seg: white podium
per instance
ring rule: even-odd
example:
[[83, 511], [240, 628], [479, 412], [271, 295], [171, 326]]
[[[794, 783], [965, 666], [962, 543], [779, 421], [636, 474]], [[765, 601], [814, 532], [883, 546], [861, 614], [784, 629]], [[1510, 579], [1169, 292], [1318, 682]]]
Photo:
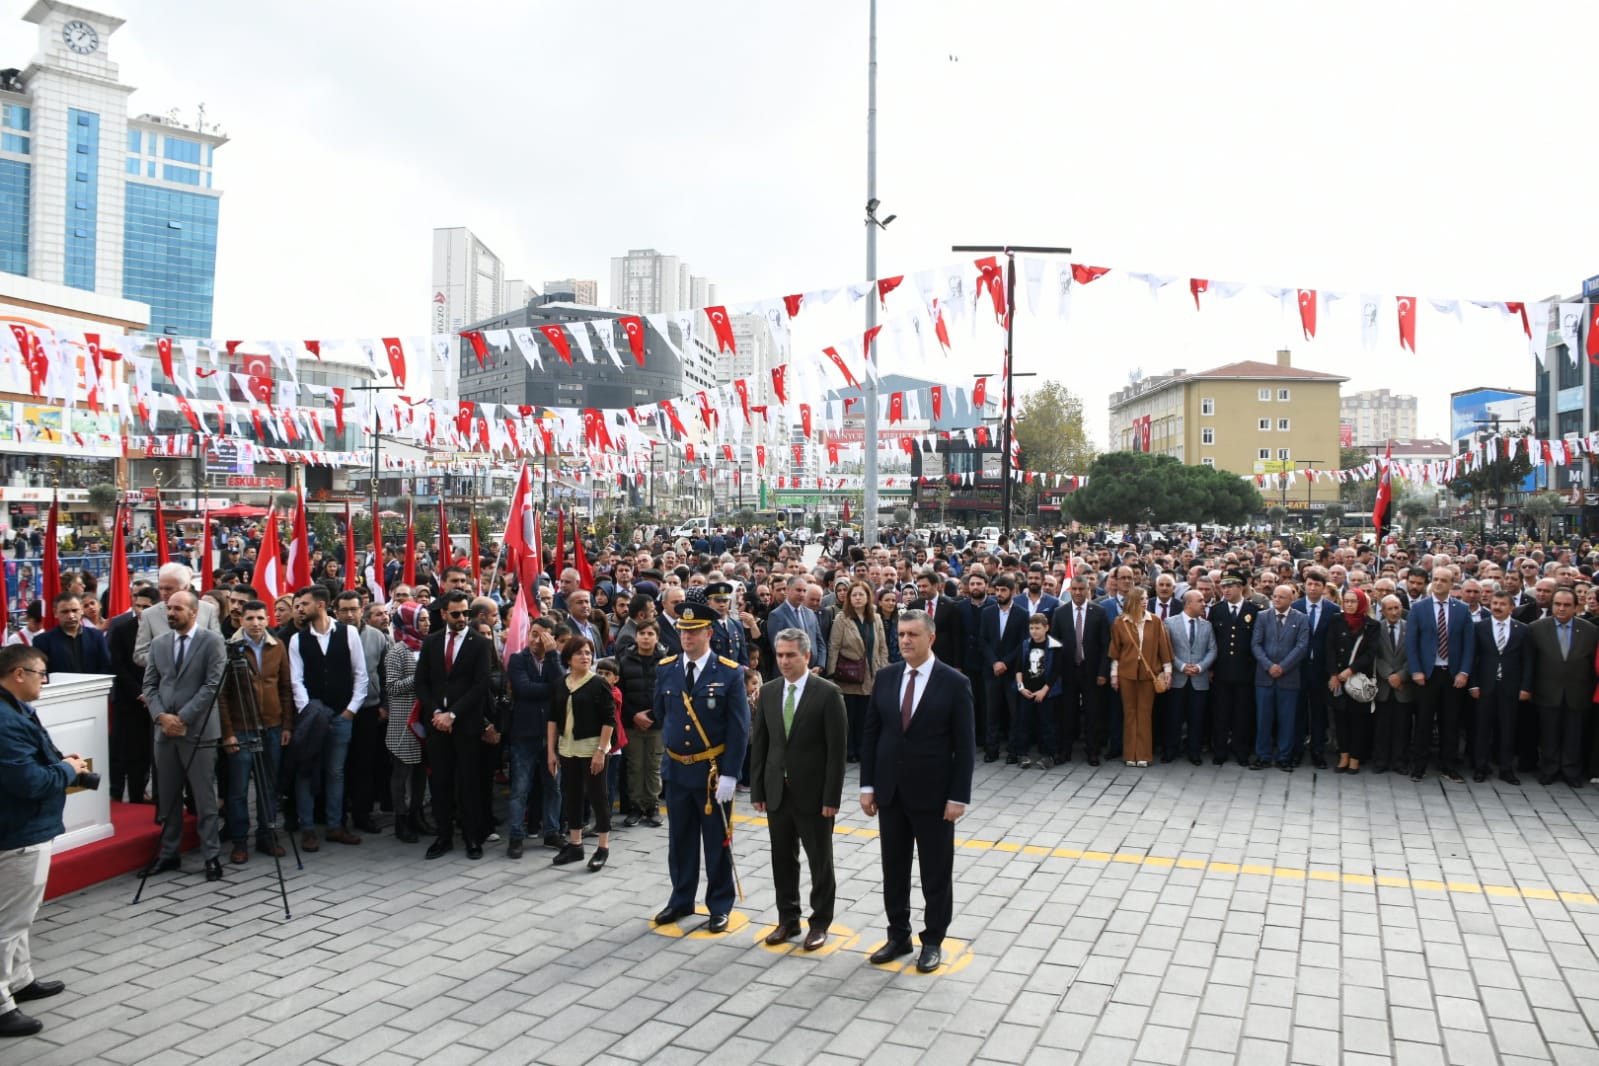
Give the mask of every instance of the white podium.
[[[57, 748], [64, 753], [75, 753], [88, 760], [92, 771], [109, 778], [109, 694], [114, 682], [113, 675], [85, 674], [52, 674], [35, 705], [40, 719]], [[110, 812], [109, 781], [98, 791], [69, 788], [64, 811], [65, 833], [53, 841], [53, 853], [57, 854], [114, 835]]]

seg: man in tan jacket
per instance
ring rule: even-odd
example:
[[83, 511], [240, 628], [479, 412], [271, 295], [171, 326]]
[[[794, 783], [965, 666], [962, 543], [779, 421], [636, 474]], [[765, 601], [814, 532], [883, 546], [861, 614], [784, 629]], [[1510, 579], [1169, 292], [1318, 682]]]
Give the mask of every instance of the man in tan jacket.
[[[282, 751], [292, 739], [294, 707], [287, 650], [268, 627], [269, 609], [262, 600], [250, 600], [243, 606], [241, 626], [228, 642], [228, 655], [235, 664], [221, 689], [219, 709], [222, 723], [222, 750], [228, 766], [227, 793], [224, 811], [225, 831], [233, 843], [229, 863], [244, 864], [248, 859], [249, 800], [256, 749], [264, 755], [264, 780], [258, 782], [256, 850], [281, 857], [285, 851], [276, 843], [272, 827], [277, 815], [278, 773]], [[250, 691], [243, 689], [247, 677]]]

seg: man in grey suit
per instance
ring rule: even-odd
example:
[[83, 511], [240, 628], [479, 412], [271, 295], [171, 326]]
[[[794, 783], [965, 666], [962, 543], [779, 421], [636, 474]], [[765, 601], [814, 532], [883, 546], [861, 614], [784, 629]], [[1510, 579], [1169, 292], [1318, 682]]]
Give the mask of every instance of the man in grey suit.
[[1595, 655], [1599, 640], [1599, 628], [1578, 617], [1575, 591], [1562, 587], [1553, 594], [1551, 616], [1531, 623], [1529, 633], [1533, 700], [1539, 712], [1539, 782], [1546, 786], [1562, 778], [1573, 788], [1582, 787], [1582, 744], [1585, 719], [1592, 713], [1595, 680]]
[[[168, 615], [163, 609], [146, 610], [141, 613], [133, 652], [133, 660], [140, 667], [147, 666], [149, 649], [156, 638], [168, 630]], [[192, 591], [193, 573], [186, 565], [169, 563], [158, 569], [157, 588], [163, 604], [177, 591]], [[197, 627], [215, 632], [221, 638], [221, 628], [215, 604], [208, 598], [199, 600]]]
[[[218, 801], [215, 780], [216, 742], [221, 738], [220, 719], [213, 706], [224, 668], [225, 648], [220, 634], [197, 626], [197, 597], [192, 592], [174, 591], [166, 601], [167, 629], [150, 646], [142, 693], [155, 728], [154, 758], [158, 787], [158, 810], [164, 820], [159, 857], [147, 872], [156, 873], [180, 869], [179, 851], [183, 829], [181, 802], [185, 773], [195, 801], [207, 881], [221, 879]], [[147, 616], [157, 612], [153, 609], [143, 612]]]
[[809, 581], [804, 575], [790, 575], [785, 591], [785, 601], [773, 608], [769, 614], [766, 628], [769, 633], [775, 633], [788, 628], [799, 629], [809, 638], [810, 654], [809, 666], [819, 674], [826, 658], [826, 645], [817, 615], [804, 604]]
[[1204, 720], [1210, 682], [1210, 671], [1218, 654], [1213, 627], [1203, 616], [1204, 594], [1192, 589], [1183, 594], [1181, 613], [1168, 618], [1165, 623], [1172, 646], [1174, 666], [1171, 689], [1166, 702], [1168, 712], [1160, 739], [1164, 761], [1174, 761], [1178, 752], [1183, 725], [1187, 727], [1186, 751], [1190, 764], [1201, 766], [1201, 746], [1205, 735]]
[[1283, 584], [1274, 588], [1270, 608], [1257, 615], [1252, 634], [1252, 649], [1256, 667], [1256, 752], [1250, 769], [1261, 770], [1275, 763], [1283, 772], [1292, 772], [1291, 751], [1301, 673], [1299, 669], [1308, 652], [1309, 630], [1307, 616], [1291, 608], [1295, 593], [1293, 586]]
[[1371, 771], [1380, 774], [1391, 770], [1403, 774], [1408, 772], [1407, 755], [1416, 690], [1408, 675], [1405, 608], [1398, 595], [1390, 594], [1381, 599], [1380, 639], [1375, 654], [1374, 671], [1378, 686]]
[[799, 853], [803, 844], [811, 874], [811, 913], [803, 950], [814, 951], [824, 945], [835, 910], [836, 885], [831, 847], [835, 817], [840, 805], [846, 761], [848, 722], [842, 692], [835, 684], [809, 672], [810, 640], [803, 630], [792, 628], [777, 631], [773, 643], [780, 676], [763, 687], [753, 711], [753, 734], [751, 746], [751, 800], [756, 811], [767, 814], [779, 921], [765, 942], [776, 947], [800, 934]]

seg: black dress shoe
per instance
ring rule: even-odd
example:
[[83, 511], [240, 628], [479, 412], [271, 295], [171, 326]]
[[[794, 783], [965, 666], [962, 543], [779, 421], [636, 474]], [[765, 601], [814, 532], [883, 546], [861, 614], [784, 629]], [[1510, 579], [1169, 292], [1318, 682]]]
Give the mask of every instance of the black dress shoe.
[[715, 934], [725, 933], [728, 929], [730, 924], [730, 914], [713, 914], [710, 918], [705, 927], [708, 932]]
[[[1013, 753], [1007, 755], [1005, 758], [1005, 765], [1016, 765], [1019, 761], [1019, 757]], [[985, 761], [992, 761], [992, 759], [985, 757]]]
[[453, 838], [442, 837], [434, 840], [425, 853], [425, 858], [430, 860], [439, 858], [453, 849]]
[[584, 850], [581, 844], [568, 843], [562, 849], [552, 860], [552, 865], [566, 865], [583, 861], [584, 857]]
[[907, 938], [898, 940], [890, 940], [871, 955], [868, 961], [874, 965], [882, 965], [904, 956], [911, 954], [913, 950], [911, 941]]
[[143, 872], [144, 876], [151, 876], [161, 873], [176, 871], [181, 869], [181, 860], [178, 856], [163, 858], [147, 866]]
[[351, 823], [355, 830], [363, 833], [372, 834], [379, 834], [381, 831], [374, 820], [369, 814], [365, 816], [353, 818]]
[[223, 875], [222, 867], [220, 861], [216, 859], [212, 859], [205, 862], [205, 877], [208, 882], [212, 882], [220, 880]]
[[[1175, 754], [1168, 754], [1161, 757], [1161, 764], [1169, 764], [1175, 762], [1178, 756]], [[1197, 766], [1198, 760], [1194, 760], [1194, 761]]]
[[28, 985], [13, 993], [13, 1000], [18, 1003], [40, 1000], [60, 994], [65, 990], [64, 982], [56, 980], [40, 980], [36, 979]]
[[998, 758], [997, 752], [993, 751], [985, 751], [983, 758], [984, 763], [990, 763], [995, 762]]
[[1476, 783], [1484, 783], [1488, 778], [1488, 774], [1486, 770], [1480, 769], [1473, 774], [1473, 781]]
[[917, 971], [924, 974], [931, 973], [938, 968], [942, 960], [941, 947], [937, 945], [927, 945], [923, 944], [916, 965]]
[[1256, 758], [1249, 763], [1249, 769], [1253, 771], [1263, 770], [1269, 768], [1271, 764], [1267, 760]]
[[1312, 758], [1312, 764], [1314, 768], [1323, 770], [1327, 768], [1325, 757], [1318, 755]]
[[1521, 782], [1518, 776], [1512, 772], [1501, 772], [1498, 779], [1512, 786], [1520, 786]]
[[559, 850], [566, 846], [566, 840], [558, 834], [551, 834], [543, 837], [543, 846], [550, 849]]
[[591, 872], [597, 872], [603, 868], [608, 858], [608, 847], [596, 847], [596, 848], [586, 868]]
[[24, 1037], [36, 1034], [42, 1030], [43, 1022], [23, 1014], [20, 1009], [15, 1008], [0, 1017], [0, 1037]]
[[1444, 770], [1442, 776], [1451, 783], [1464, 783], [1463, 777], [1454, 769]]
[[1091, 767], [1098, 767], [1101, 762], [1100, 758], [1096, 755], [1090, 755], [1087, 760], [1087, 764]]
[[631, 828], [636, 826], [640, 823], [641, 818], [637, 813], [627, 815], [623, 823], [625, 827]]
[[793, 921], [780, 922], [764, 939], [764, 943], [769, 946], [778, 946], [800, 935], [800, 925], [797, 920]]
[[413, 844], [419, 842], [419, 837], [407, 820], [402, 819], [396, 823], [395, 832], [396, 839], [403, 843]]
[[1277, 764], [1277, 768], [1282, 771], [1288, 773], [1294, 772], [1295, 764], [1291, 761], [1286, 762], [1281, 762]]
[[695, 909], [691, 906], [675, 907], [669, 905], [656, 914], [652, 920], [656, 926], [674, 923], [693, 914]]
[[1410, 774], [1410, 781], [1418, 783], [1424, 780], [1425, 774], [1423, 771], [1417, 771]]
[[1579, 777], [1567, 777], [1564, 782], [1573, 789], [1579, 789], [1585, 786], [1585, 782]]
[[1191, 765], [1198, 767], [1202, 765], [1203, 761], [1201, 757], [1194, 756], [1189, 759]]
[[1539, 774], [1538, 779], [1539, 784], [1543, 786], [1548, 786], [1552, 784], [1558, 779], [1558, 775], [1550, 774]]
[[469, 860], [480, 860], [483, 855], [483, 850], [481, 844], [475, 842], [471, 842], [466, 845], [466, 855]]
[[1369, 768], [1371, 773], [1376, 774], [1384, 774], [1388, 772], [1388, 767], [1384, 765], [1378, 764], [1379, 765], [1374, 765]]
[[808, 932], [802, 944], [803, 950], [808, 952], [818, 950], [825, 944], [829, 930], [825, 927], [812, 927]]
[[507, 857], [510, 859], [522, 859], [524, 852], [524, 844], [522, 838], [513, 838], [507, 842]]
[[1225, 764], [1226, 758], [1217, 756], [1212, 758], [1212, 764], [1219, 767]]

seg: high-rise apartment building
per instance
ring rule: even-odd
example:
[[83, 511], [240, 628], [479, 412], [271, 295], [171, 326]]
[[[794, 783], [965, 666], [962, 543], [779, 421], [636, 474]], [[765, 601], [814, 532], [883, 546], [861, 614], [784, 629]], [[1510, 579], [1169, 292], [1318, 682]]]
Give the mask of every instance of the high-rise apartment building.
[[1365, 447], [1391, 439], [1414, 439], [1417, 434], [1417, 397], [1410, 395], [1395, 395], [1387, 388], [1357, 392], [1340, 397], [1340, 420], [1350, 424], [1353, 430], [1353, 446]]
[[610, 299], [613, 305], [631, 314], [667, 313], [701, 307], [716, 303], [716, 287], [705, 278], [691, 275], [687, 264], [675, 256], [665, 255], [654, 249], [633, 249], [625, 257], [613, 257]]
[[598, 306], [598, 280], [588, 280], [569, 277], [545, 281], [543, 290], [545, 294], [555, 294], [568, 293], [572, 295], [574, 303], [587, 306]]
[[[464, 227], [435, 228], [433, 236], [431, 333], [455, 335], [468, 325], [500, 314], [505, 308], [506, 282], [503, 262], [473, 232]], [[458, 377], [452, 366], [433, 361], [430, 386], [432, 396], [451, 404], [456, 403]]]
[[501, 305], [502, 310], [513, 310], [521, 307], [525, 307], [535, 299], [538, 295], [537, 291], [526, 281], [522, 279], [511, 279], [504, 282], [503, 287]]
[[213, 187], [214, 151], [228, 140], [202, 113], [191, 123], [170, 115], [129, 115], [129, 99], [135, 88], [120, 82], [118, 66], [109, 57], [109, 39], [124, 23], [124, 19], [53, 0], [37, 0], [22, 17], [39, 28], [39, 48], [25, 68], [0, 68], [0, 270], [71, 288], [137, 301], [150, 306], [149, 332], [207, 339], [211, 334], [220, 189]]

